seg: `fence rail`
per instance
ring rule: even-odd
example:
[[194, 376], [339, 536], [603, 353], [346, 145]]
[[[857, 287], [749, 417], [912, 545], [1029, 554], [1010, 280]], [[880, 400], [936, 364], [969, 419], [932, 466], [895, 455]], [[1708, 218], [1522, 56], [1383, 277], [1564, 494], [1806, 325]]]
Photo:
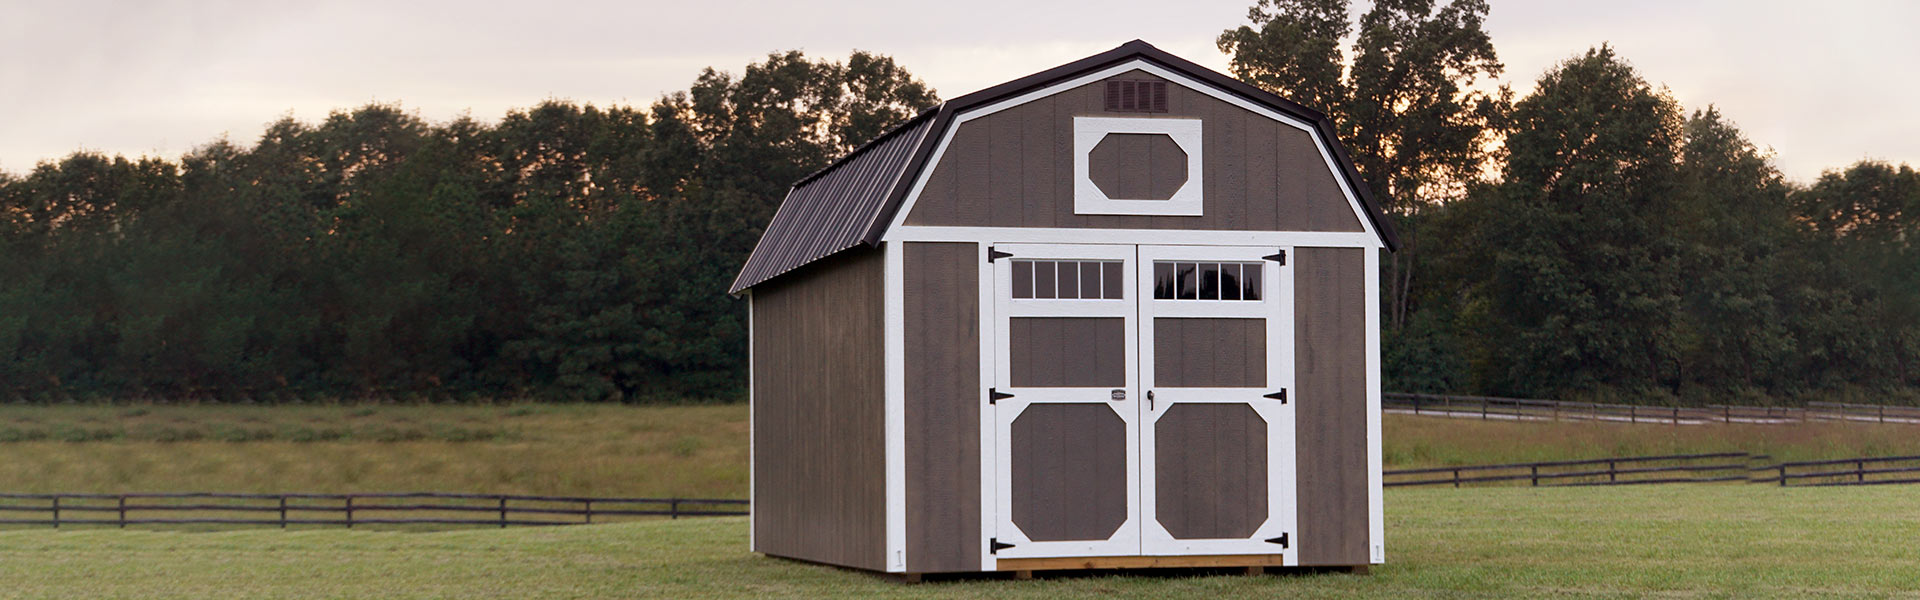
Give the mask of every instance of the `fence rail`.
[[1908, 484], [1920, 483], [1920, 456], [1865, 457], [1799, 462], [1773, 462], [1770, 456], [1741, 453], [1714, 453], [1589, 459], [1585, 460], [1434, 467], [1383, 471], [1384, 487], [1427, 486], [1462, 487], [1524, 483], [1534, 487], [1739, 482], [1795, 487]]
[[418, 492], [347, 494], [260, 494], [193, 492], [185, 493], [69, 494], [0, 493], [0, 525], [110, 525], [115, 526], [168, 524], [255, 525], [286, 527], [290, 525], [415, 525], [548, 526], [588, 524], [613, 518], [651, 517], [744, 516], [749, 500], [698, 498], [632, 498]]
[[1810, 402], [1804, 407], [1774, 407], [1715, 405], [1687, 407], [1595, 403], [1495, 397], [1406, 393], [1384, 393], [1382, 397], [1385, 410], [1422, 415], [1504, 420], [1602, 421], [1634, 423], [1694, 424], [1713, 423], [1783, 424], [1811, 421], [1837, 421], [1920, 424], [1920, 407], [1820, 402]]

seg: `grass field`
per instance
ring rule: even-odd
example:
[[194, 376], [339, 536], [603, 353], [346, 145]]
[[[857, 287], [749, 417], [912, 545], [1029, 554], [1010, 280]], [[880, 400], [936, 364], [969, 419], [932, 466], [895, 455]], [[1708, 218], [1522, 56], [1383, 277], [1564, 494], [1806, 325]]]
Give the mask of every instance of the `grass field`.
[[[0, 406], [0, 492], [147, 492], [151, 491], [314, 492], [434, 491], [619, 496], [745, 497], [748, 485], [745, 405], [640, 407], [613, 405], [441, 406], [429, 405], [316, 406], [8, 406]], [[1388, 469], [1658, 454], [1746, 451], [1792, 460], [1920, 453], [1920, 425], [1837, 424], [1680, 426], [1649, 424], [1511, 422], [1386, 415], [1384, 456]]]
[[1418, 597], [1881, 597], [1919, 595], [1920, 495], [1905, 487], [1800, 489], [1731, 485], [1678, 485], [1630, 488], [1389, 490], [1387, 499], [1389, 562], [1366, 577], [1342, 574], [1265, 576], [1166, 574], [1053, 576], [1025, 582], [978, 578], [907, 586], [850, 571], [759, 557], [746, 552], [746, 522], [738, 518], [647, 522], [543, 529], [493, 529], [415, 533], [351, 531], [232, 531], [211, 533], [15, 530], [0, 533], [0, 598], [182, 598], [219, 597], [300, 598], [555, 598], [588, 597], [735, 598], [899, 597], [904, 598], [1076, 598], [1269, 596], [1303, 598]]

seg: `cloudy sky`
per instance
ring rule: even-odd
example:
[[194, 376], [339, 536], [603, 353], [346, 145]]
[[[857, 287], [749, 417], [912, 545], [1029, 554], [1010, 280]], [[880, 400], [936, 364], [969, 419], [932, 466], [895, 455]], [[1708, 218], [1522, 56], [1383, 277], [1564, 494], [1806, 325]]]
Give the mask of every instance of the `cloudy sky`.
[[[735, 0], [371, 2], [0, 0], [0, 145], [0, 170], [23, 174], [37, 162], [80, 150], [173, 157], [220, 135], [250, 145], [267, 123], [286, 115], [313, 122], [335, 109], [394, 101], [432, 121], [468, 114], [487, 121], [550, 97], [597, 103], [648, 104], [663, 93], [685, 88], [705, 65], [735, 71], [775, 50], [802, 49], [810, 55], [841, 58], [856, 48], [892, 55], [948, 98], [1139, 39], [1222, 71], [1227, 61], [1211, 43], [1221, 30], [1244, 23], [1249, 0], [1115, 1], [1087, 11], [1085, 2], [983, 0], [959, 5], [883, 0], [744, 2]], [[1920, 164], [1920, 118], [1911, 114], [1920, 96], [1919, 3], [1900, 1], [1588, 1], [1494, 0], [1488, 27], [1507, 70], [1504, 79], [1523, 91], [1552, 64], [1596, 44], [1610, 43], [1656, 85], [1664, 85], [1691, 110], [1714, 103], [1761, 147], [1775, 150], [1777, 165], [1799, 182], [1864, 158]]]

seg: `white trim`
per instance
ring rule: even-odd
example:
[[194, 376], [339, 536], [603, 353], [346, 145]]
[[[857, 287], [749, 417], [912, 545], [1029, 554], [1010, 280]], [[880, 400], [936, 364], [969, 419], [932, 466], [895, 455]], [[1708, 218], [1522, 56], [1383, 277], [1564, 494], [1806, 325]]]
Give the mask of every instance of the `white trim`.
[[1205, 246], [1274, 246], [1376, 248], [1383, 247], [1378, 238], [1367, 232], [1278, 232], [1256, 231], [1063, 228], [1017, 227], [902, 226], [888, 232], [887, 240], [919, 242], [1032, 243], [1051, 244], [1129, 244], [1142, 243]]
[[[1085, 117], [1075, 116], [1073, 120], [1074, 154], [1074, 212], [1078, 214], [1198, 216], [1203, 214], [1204, 167], [1202, 138], [1203, 124], [1202, 119]], [[1160, 134], [1168, 136], [1187, 156], [1186, 180], [1167, 200], [1110, 198], [1090, 177], [1090, 154], [1108, 135], [1117, 134]]]
[[903, 249], [898, 242], [884, 244], [884, 270], [885, 418], [886, 540], [887, 572], [903, 572], [905, 568], [906, 528], [906, 498], [904, 412], [905, 393]]
[[754, 513], [754, 507], [758, 499], [757, 492], [757, 479], [755, 475], [755, 421], [753, 420], [755, 401], [754, 370], [755, 356], [755, 346], [753, 340], [754, 326], [752, 289], [742, 291], [748, 303], [749, 381], [749, 502], [748, 506], [749, 526], [749, 552], [758, 551], [757, 540], [757, 517]]
[[[1142, 518], [1141, 555], [1282, 554], [1285, 565], [1297, 564], [1297, 545], [1284, 549], [1263, 540], [1297, 531], [1297, 490], [1294, 405], [1262, 397], [1267, 393], [1294, 388], [1292, 326], [1292, 268], [1263, 258], [1276, 250], [1273, 246], [1230, 247], [1159, 246], [1139, 245], [1138, 279], [1140, 387], [1158, 396], [1154, 401], [1142, 403], [1140, 443], [1142, 473], [1139, 491]], [[1155, 423], [1176, 404], [1217, 403], [1245, 404], [1267, 422], [1267, 517], [1249, 537], [1221, 539], [1177, 539], [1155, 518], [1157, 504]], [[1223, 317], [1264, 320], [1266, 387], [1253, 388], [1176, 388], [1157, 385], [1155, 367], [1155, 325], [1160, 318]], [[1252, 301], [1159, 300], [1154, 298], [1154, 264], [1163, 261], [1231, 261], [1258, 264], [1262, 268], [1263, 298]]]
[[997, 558], [990, 546], [990, 539], [996, 535], [998, 524], [996, 461], [991, 459], [996, 448], [995, 405], [989, 403], [988, 388], [995, 385], [997, 358], [996, 336], [992, 334], [996, 320], [995, 271], [993, 263], [988, 263], [990, 247], [987, 243], [976, 243], [979, 315], [978, 332], [980, 364], [977, 406], [981, 407], [977, 426], [979, 431], [981, 532], [978, 540], [981, 571], [997, 571]]
[[[892, 240], [911, 213], [934, 169], [939, 163], [961, 125], [968, 121], [1077, 87], [1133, 70], [1141, 70], [1201, 93], [1307, 132], [1315, 142], [1326, 166], [1340, 187], [1354, 216], [1372, 239], [1368, 245], [1379, 246], [1384, 243], [1359, 201], [1357, 194], [1334, 160], [1328, 140], [1323, 139], [1317, 127], [1312, 124], [1226, 92], [1186, 75], [1174, 72], [1140, 59], [1129, 61], [1005, 100], [970, 110], [957, 116], [948, 124], [935, 149], [920, 170], [909, 193], [893, 216], [882, 238]], [[1341, 246], [1356, 246], [1360, 244], [1337, 244]], [[1317, 246], [1322, 244], [1299, 244]]]
[[1379, 287], [1379, 250], [1369, 250], [1365, 253], [1365, 294], [1367, 426], [1369, 529], [1370, 564], [1381, 564], [1385, 562], [1384, 543], [1382, 419], [1382, 374]]

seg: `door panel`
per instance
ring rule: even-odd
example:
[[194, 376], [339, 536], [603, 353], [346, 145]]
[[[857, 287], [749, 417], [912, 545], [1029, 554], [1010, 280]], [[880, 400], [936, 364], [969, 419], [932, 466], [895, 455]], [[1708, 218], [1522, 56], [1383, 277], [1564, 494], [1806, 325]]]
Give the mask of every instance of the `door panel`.
[[1142, 473], [1142, 554], [1284, 554], [1292, 561], [1292, 535], [1287, 546], [1265, 541], [1295, 530], [1292, 406], [1272, 397], [1292, 384], [1291, 278], [1286, 266], [1266, 258], [1275, 248], [1164, 246], [1140, 246], [1137, 257], [1143, 283], [1139, 303], [1142, 355], [1140, 386], [1145, 392], [1141, 418]]
[[1002, 395], [994, 402], [995, 525], [1002, 558], [1137, 555], [1139, 551], [1139, 478], [1140, 466], [1137, 397], [1138, 370], [1136, 288], [1133, 245], [996, 245], [994, 250], [1014, 255], [995, 260], [995, 391]]

